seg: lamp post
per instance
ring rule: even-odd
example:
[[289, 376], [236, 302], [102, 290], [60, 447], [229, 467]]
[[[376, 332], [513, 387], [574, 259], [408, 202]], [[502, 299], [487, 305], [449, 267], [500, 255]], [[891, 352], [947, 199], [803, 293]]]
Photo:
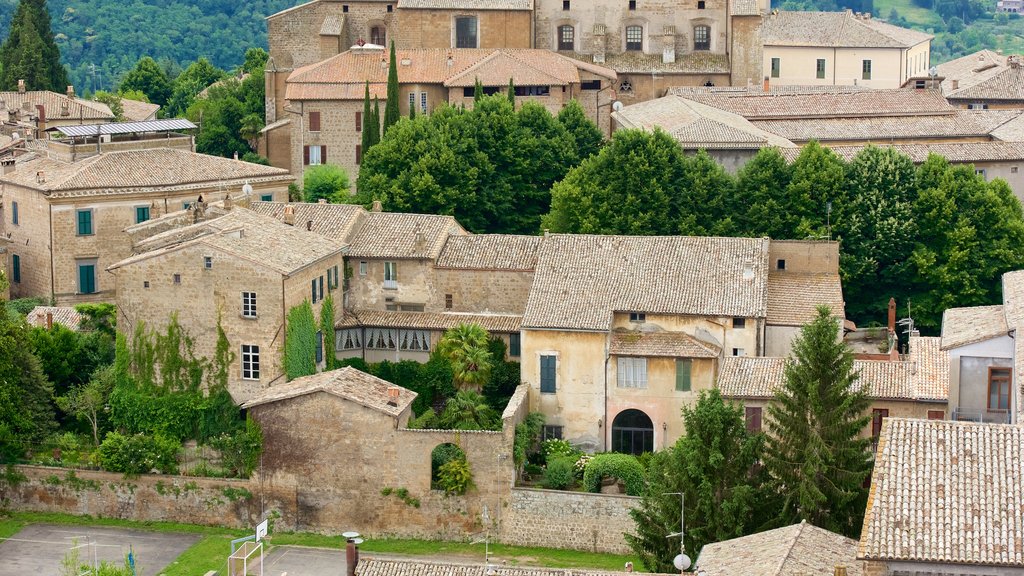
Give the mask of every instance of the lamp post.
[[680, 553], [674, 558], [673, 563], [676, 568], [682, 573], [691, 567], [691, 559], [685, 553], [685, 540], [684, 536], [685, 526], [685, 494], [681, 492], [678, 493], [663, 493], [663, 495], [679, 495], [681, 498], [681, 507], [680, 530], [678, 533], [671, 533], [665, 537], [668, 538], [680, 537], [681, 542]]

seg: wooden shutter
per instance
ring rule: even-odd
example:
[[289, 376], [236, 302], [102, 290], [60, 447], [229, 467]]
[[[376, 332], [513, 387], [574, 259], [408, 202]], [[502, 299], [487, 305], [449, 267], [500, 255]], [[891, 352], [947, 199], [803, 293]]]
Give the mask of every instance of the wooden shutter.
[[309, 165], [310, 157], [309, 146], [303, 146], [303, 165]]
[[687, 392], [691, 391], [691, 381], [692, 359], [676, 359], [676, 390]]
[[360, 143], [359, 145], [358, 143], [355, 148], [356, 163], [357, 165], [361, 164], [361, 152], [362, 152]]
[[888, 417], [888, 409], [872, 409], [872, 436], [876, 438], [880, 435], [883, 420]]
[[945, 410], [928, 410], [927, 415], [927, 420], [945, 420]]
[[312, 303], [316, 304], [317, 300], [317, 288], [316, 279], [311, 280], [311, 295]]
[[749, 432], [760, 432], [762, 428], [762, 407], [745, 407], [745, 413], [746, 427]]
[[320, 112], [310, 112], [309, 117], [309, 130], [313, 132], [319, 132], [321, 129], [321, 121]]
[[320, 146], [321, 152], [320, 164], [326, 164], [327, 162], [327, 146]]
[[355, 129], [358, 133], [362, 131], [362, 113], [358, 111], [355, 114]]
[[556, 356], [541, 356], [541, 393], [556, 393]]

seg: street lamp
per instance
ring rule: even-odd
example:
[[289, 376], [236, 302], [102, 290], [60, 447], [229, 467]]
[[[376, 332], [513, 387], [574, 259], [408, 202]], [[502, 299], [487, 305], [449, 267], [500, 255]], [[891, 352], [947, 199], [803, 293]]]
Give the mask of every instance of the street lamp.
[[681, 572], [684, 572], [691, 567], [691, 559], [685, 554], [685, 540], [684, 536], [685, 526], [685, 494], [681, 492], [677, 493], [663, 493], [663, 495], [680, 495], [681, 499], [681, 508], [680, 531], [676, 533], [671, 533], [665, 537], [668, 538], [680, 537], [681, 543], [680, 554], [676, 555], [673, 561], [674, 566]]

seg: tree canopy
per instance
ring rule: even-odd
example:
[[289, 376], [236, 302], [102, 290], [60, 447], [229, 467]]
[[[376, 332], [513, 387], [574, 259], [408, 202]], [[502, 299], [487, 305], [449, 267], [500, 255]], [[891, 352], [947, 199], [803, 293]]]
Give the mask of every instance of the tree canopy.
[[65, 91], [68, 81], [67, 73], [61, 62], [61, 55], [51, 28], [50, 17], [45, 0], [20, 0], [11, 23], [7, 37], [0, 49], [0, 90], [17, 90], [19, 80], [24, 80], [27, 90], [50, 90], [61, 93]]

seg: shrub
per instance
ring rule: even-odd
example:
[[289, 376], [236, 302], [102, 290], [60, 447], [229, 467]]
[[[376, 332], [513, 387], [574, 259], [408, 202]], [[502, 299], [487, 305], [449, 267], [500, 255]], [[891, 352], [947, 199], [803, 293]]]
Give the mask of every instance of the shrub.
[[645, 484], [645, 477], [643, 468], [637, 459], [631, 455], [610, 453], [596, 455], [587, 463], [584, 473], [584, 485], [589, 492], [599, 492], [602, 479], [606, 477], [612, 477], [624, 482], [627, 495], [639, 496], [642, 492]]
[[577, 479], [582, 480], [584, 475], [585, 470], [587, 465], [594, 456], [587, 454], [583, 454], [579, 455], [574, 465], [574, 472]]
[[448, 494], [464, 494], [469, 489], [473, 487], [472, 475], [468, 461], [464, 458], [457, 458], [449, 461], [440, 467], [438, 474], [438, 479], [437, 484], [439, 489], [443, 490]]
[[563, 490], [569, 487], [575, 481], [575, 476], [573, 468], [575, 461], [573, 457], [561, 456], [549, 461], [544, 477], [544, 485], [546, 488]]
[[544, 457], [545, 462], [549, 463], [553, 460], [562, 457], [571, 457], [574, 463], [583, 452], [573, 447], [567, 440], [557, 439], [549, 439], [541, 443], [541, 451]]
[[515, 433], [513, 450], [514, 462], [517, 467], [521, 467], [525, 464], [528, 454], [532, 451], [541, 432], [544, 422], [544, 416], [540, 413], [535, 412], [527, 415], [525, 419], [521, 423], [516, 426]]
[[251, 417], [247, 419], [245, 428], [232, 434], [223, 434], [211, 440], [209, 445], [220, 452], [222, 465], [227, 472], [234, 476], [245, 478], [249, 477], [258, 463], [262, 447], [262, 433], [257, 423]]
[[126, 436], [116, 432], [109, 432], [99, 448], [98, 455], [100, 464], [103, 469], [114, 472], [121, 472], [127, 475], [136, 475], [149, 472], [154, 469], [167, 474], [177, 473], [176, 457], [181, 445], [177, 442], [158, 435], [152, 436], [141, 434]]

